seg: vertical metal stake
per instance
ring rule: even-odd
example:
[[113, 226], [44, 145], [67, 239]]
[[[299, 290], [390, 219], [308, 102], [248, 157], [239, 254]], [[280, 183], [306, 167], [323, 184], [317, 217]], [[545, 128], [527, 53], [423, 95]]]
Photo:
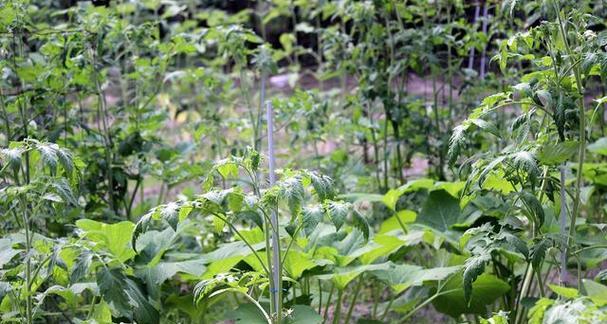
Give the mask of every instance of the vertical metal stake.
[[[488, 21], [489, 17], [488, 16], [489, 5], [486, 1], [484, 4], [483, 11], [482, 31], [485, 35], [486, 34], [488, 29]], [[480, 60], [480, 78], [483, 79], [485, 78], [486, 64], [486, 50], [487, 46], [485, 45], [483, 48], [482, 54]]]
[[[472, 70], [474, 67], [474, 61], [475, 51], [475, 47], [471, 47], [469, 53], [468, 69]], [[478, 21], [480, 13], [480, 3], [476, 1], [474, 17], [472, 22], [475, 23]]]
[[[281, 313], [280, 305], [281, 305], [280, 295], [281, 285], [280, 262], [279, 232], [278, 229], [278, 217], [276, 210], [272, 210], [271, 216], [272, 232], [272, 278], [274, 290], [272, 293], [273, 302], [276, 307], [275, 311], [279, 314]], [[269, 181], [271, 187], [275, 184], [275, 158], [273, 138], [273, 109], [271, 101], [266, 103], [266, 113], [268, 141], [269, 176]]]

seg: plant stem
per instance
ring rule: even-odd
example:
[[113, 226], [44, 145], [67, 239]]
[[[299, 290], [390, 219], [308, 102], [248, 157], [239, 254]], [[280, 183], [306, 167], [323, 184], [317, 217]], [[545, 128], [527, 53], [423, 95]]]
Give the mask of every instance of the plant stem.
[[328, 297], [325, 307], [324, 312], [324, 314], [323, 318], [324, 318], [323, 322], [324, 324], [326, 320], [328, 315], [328, 310], [331, 303], [332, 297], [335, 287], [335, 286], [332, 282]]
[[263, 262], [261, 258], [257, 252], [241, 233], [238, 230], [234, 225], [221, 215], [215, 213], [215, 214], [212, 215], [220, 219], [226, 224], [230, 227], [230, 228], [247, 246], [252, 252], [260, 263], [260, 264], [264, 269], [264, 270], [267, 274], [271, 274], [269, 270]]
[[386, 307], [382, 315], [381, 320], [382, 322], [386, 318], [389, 313], [391, 306], [393, 303], [396, 297], [396, 295], [395, 294], [391, 294], [391, 296], [387, 306]]
[[462, 288], [455, 288], [457, 289], [446, 290], [448, 291], [438, 292], [436, 293], [432, 296], [421, 303], [417, 306], [411, 311], [404, 316], [401, 320], [402, 323], [406, 323], [407, 318], [408, 319], [418, 311], [430, 303], [435, 299], [443, 295], [450, 293], [455, 292], [461, 289]]
[[107, 106], [106, 99], [99, 81], [99, 76], [97, 71], [96, 62], [95, 46], [93, 45], [90, 50], [91, 54], [93, 70], [95, 88], [96, 88], [98, 99], [98, 103], [97, 107], [98, 111], [98, 119], [101, 119], [102, 126], [106, 164], [106, 174], [108, 182], [108, 200], [111, 209], [117, 214], [118, 212], [114, 202], [114, 184], [113, 180], [112, 157], [111, 147], [113, 146], [111, 137], [107, 123]]
[[32, 284], [31, 269], [31, 257], [30, 253], [31, 249], [31, 235], [29, 225], [29, 219], [27, 215], [27, 206], [24, 206], [23, 215], [23, 219], [25, 235], [26, 260], [25, 261], [25, 275], [26, 287], [25, 291], [26, 295], [26, 322], [29, 324], [33, 323], [32, 303], [31, 288]]
[[348, 309], [346, 317], [344, 321], [347, 324], [349, 323], [356, 301], [363, 283], [364, 274], [362, 274], [359, 279], [357, 285], [354, 290], [352, 299]]
[[318, 284], [319, 298], [318, 313], [321, 314], [322, 314], [322, 288], [321, 281], [322, 280], [318, 279]]
[[522, 319], [524, 315], [524, 311], [521, 309], [521, 305], [522, 299], [526, 297], [533, 278], [533, 266], [529, 263], [528, 263], [520, 293], [519, 294], [517, 304], [516, 302], [517, 308], [515, 314], [516, 323], [519, 323]]
[[334, 311], [333, 316], [333, 324], [338, 324], [340, 319], [341, 311], [341, 305], [343, 297], [343, 294], [344, 290], [342, 289], [338, 289], [338, 296]]
[[[558, 1], [554, 1], [558, 22], [559, 28], [568, 57], [572, 65], [575, 79], [579, 94], [579, 139], [578, 164], [575, 196], [569, 231], [566, 248], [567, 250], [571, 244], [574, 236], [576, 220], [580, 213], [581, 187], [583, 180], [583, 167], [585, 155], [586, 145], [585, 106], [584, 99], [584, 91], [579, 66], [575, 64], [575, 60], [572, 52], [561, 16], [561, 12]], [[567, 257], [567, 251], [564, 253]]]

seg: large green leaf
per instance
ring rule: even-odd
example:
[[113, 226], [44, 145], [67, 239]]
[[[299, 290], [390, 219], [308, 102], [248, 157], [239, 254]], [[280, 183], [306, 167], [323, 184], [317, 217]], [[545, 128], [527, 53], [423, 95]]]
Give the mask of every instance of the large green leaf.
[[487, 313], [487, 305], [491, 304], [497, 299], [510, 290], [510, 286], [507, 283], [491, 274], [481, 274], [472, 285], [472, 292], [469, 305], [465, 300], [464, 296], [463, 281], [462, 276], [456, 275], [451, 277], [441, 290], [443, 292], [447, 292], [434, 299], [433, 304], [438, 311], [447, 314], [456, 318], [461, 314], [470, 313], [479, 314], [483, 315]]
[[444, 280], [461, 269], [461, 266], [444, 267], [425, 269], [417, 265], [401, 264], [390, 264], [390, 268], [371, 271], [372, 275], [376, 277], [390, 286], [395, 294], [399, 294], [413, 286], [421, 286], [424, 282]]
[[422, 189], [427, 189], [432, 188], [435, 180], [423, 178], [421, 179], [413, 180], [402, 186], [396, 189], [392, 189], [385, 194], [382, 200], [386, 206], [393, 210], [396, 210], [396, 204], [400, 197], [404, 194], [409, 192], [413, 192]]
[[[401, 224], [406, 224], [411, 223], [415, 221], [417, 217], [417, 213], [413, 211], [409, 210], [400, 210], [392, 216], [387, 219], [381, 224], [379, 229], [378, 234], [384, 234], [397, 229], [402, 229]], [[399, 222], [400, 219], [400, 224]]]
[[370, 271], [385, 269], [386, 270], [390, 268], [390, 263], [386, 263], [367, 265], [361, 265], [353, 266], [342, 268], [336, 268], [333, 272], [329, 274], [325, 274], [317, 276], [318, 279], [323, 280], [332, 280], [335, 285], [337, 289], [345, 289], [349, 283], [363, 273]]
[[396, 251], [401, 247], [405, 245], [405, 242], [396, 237], [388, 235], [376, 235], [373, 241], [377, 243], [376, 247], [367, 252], [363, 253], [359, 258], [363, 264], [368, 264], [372, 263], [382, 257], [386, 258]]
[[558, 295], [570, 299], [575, 298], [579, 296], [579, 293], [577, 289], [552, 284], [548, 284], [549, 288]]
[[84, 236], [97, 244], [94, 248], [99, 249], [105, 249], [116, 257], [119, 261], [124, 262], [132, 257], [136, 254], [131, 245], [131, 240], [135, 226], [132, 222], [126, 221], [113, 224], [107, 224], [88, 219], [81, 219], [76, 222], [76, 226], [84, 232]]
[[601, 284], [591, 280], [587, 279], [582, 280], [585, 293], [593, 302], [599, 306], [607, 305], [607, 286]]
[[432, 191], [425, 202], [417, 219], [417, 223], [426, 225], [440, 232], [444, 232], [450, 229], [451, 226], [459, 222], [461, 212], [458, 200], [451, 195], [446, 190], [438, 190]]
[[291, 312], [285, 320], [285, 324], [319, 324], [323, 322], [323, 318], [311, 307], [307, 305], [294, 305]]
[[[217, 249], [207, 254], [203, 255], [203, 257], [206, 261], [208, 263], [206, 271], [203, 276], [203, 278], [210, 278], [219, 273], [225, 272], [229, 270], [246, 257], [252, 254], [251, 250], [247, 247], [245, 243], [241, 241], [234, 242], [228, 243], [222, 245]], [[252, 246], [256, 251], [265, 248], [265, 242], [254, 244]]]
[[138, 271], [138, 276], [146, 276], [149, 280], [151, 284], [160, 285], [165, 281], [178, 273], [186, 273], [198, 277], [204, 273], [206, 269], [204, 259], [193, 259], [195, 260], [176, 261], [170, 262], [166, 261], [162, 261], [151, 267], [147, 267]]
[[311, 269], [317, 266], [317, 264], [308, 254], [298, 251], [294, 250], [290, 250], [283, 262], [286, 271], [290, 274], [293, 279], [299, 279], [305, 270]]
[[94, 310], [92, 314], [91, 313], [91, 318], [95, 320], [98, 323], [111, 323], [112, 319], [111, 318], [111, 310], [109, 306], [106, 302], [102, 301], [101, 302], [95, 305], [94, 306]]
[[0, 269], [6, 264], [11, 261], [14, 257], [20, 253], [20, 250], [16, 249], [13, 248], [13, 243], [14, 243], [11, 239], [7, 238], [2, 238], [4, 239], [0, 239]]
[[549, 142], [543, 145], [537, 155], [538, 160], [542, 162], [543, 164], [554, 165], [560, 164], [566, 161], [578, 151], [578, 147], [579, 145], [577, 141], [569, 141], [565, 142]]
[[227, 313], [225, 317], [226, 320], [230, 320], [234, 323], [251, 324], [269, 324], [266, 320], [263, 315], [257, 307], [251, 304], [242, 304], [236, 309]]
[[588, 145], [587, 149], [591, 152], [602, 155], [607, 155], [607, 137], [603, 137], [593, 143]]

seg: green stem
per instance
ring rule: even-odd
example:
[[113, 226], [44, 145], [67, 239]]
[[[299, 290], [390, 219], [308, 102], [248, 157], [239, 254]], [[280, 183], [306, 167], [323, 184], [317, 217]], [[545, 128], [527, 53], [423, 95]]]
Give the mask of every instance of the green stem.
[[356, 301], [362, 287], [363, 282], [364, 274], [362, 274], [358, 281], [357, 285], [354, 290], [352, 299], [348, 309], [347, 314], [344, 321], [345, 324], [348, 324], [350, 320]]
[[21, 202], [23, 206], [23, 220], [25, 236], [25, 248], [26, 252], [25, 269], [25, 289], [26, 299], [25, 297], [26, 305], [26, 324], [33, 324], [32, 299], [32, 294], [31, 290], [32, 284], [31, 259], [31, 255], [30, 253], [32, 245], [30, 228], [27, 205], [21, 198]]
[[401, 323], [406, 323], [407, 318], [408, 319], [418, 311], [422, 308], [426, 306], [430, 303], [435, 299], [443, 295], [461, 290], [461, 288], [456, 288], [458, 289], [453, 289], [441, 292], [438, 292], [432, 296], [421, 303], [401, 319]]
[[234, 225], [225, 218], [220, 215], [216, 213], [212, 215], [220, 219], [226, 224], [230, 227], [230, 228], [247, 246], [252, 252], [259, 262], [268, 276], [271, 274], [266, 266], [257, 252], [252, 246], [238, 230]]
[[382, 315], [381, 320], [383, 322], [389, 313], [389, 312], [394, 301], [396, 297], [396, 294], [392, 294], [387, 306], [386, 307]]
[[524, 311], [521, 305], [522, 299], [526, 297], [533, 278], [533, 271], [534, 273], [533, 266], [528, 262], [520, 294], [519, 293], [517, 304], [516, 302], [517, 308], [515, 314], [516, 323], [519, 323], [522, 319], [524, 315]]
[[326, 320], [328, 315], [328, 310], [331, 303], [332, 298], [335, 287], [335, 286], [332, 282], [328, 297], [326, 305], [325, 304], [324, 314], [323, 318], [324, 318], [323, 322], [324, 324]]
[[338, 289], [338, 296], [334, 311], [333, 318], [333, 324], [338, 324], [340, 319], [341, 307], [343, 296], [344, 289]]
[[321, 281], [322, 280], [318, 279], [318, 288], [319, 298], [318, 313], [321, 314], [322, 314], [322, 286]]
[[576, 180], [576, 189], [573, 209], [566, 249], [572, 244], [575, 229], [576, 220], [580, 213], [580, 203], [581, 187], [583, 180], [583, 166], [585, 157], [586, 141], [585, 110], [584, 93], [579, 66], [575, 65], [575, 61], [561, 17], [561, 11], [557, 0], [554, 1], [554, 2], [560, 31], [570, 63], [575, 66], [573, 70], [580, 98], [579, 99], [579, 142], [580, 140], [578, 155], [578, 166]]

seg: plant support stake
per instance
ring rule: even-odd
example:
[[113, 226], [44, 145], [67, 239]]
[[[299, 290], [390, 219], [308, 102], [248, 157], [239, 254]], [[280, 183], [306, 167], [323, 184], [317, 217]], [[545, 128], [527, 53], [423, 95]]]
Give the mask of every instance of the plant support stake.
[[[560, 169], [560, 183], [561, 181], [560, 190], [560, 198], [561, 202], [560, 215], [560, 232], [561, 238], [566, 245], [567, 239], [567, 209], [565, 185], [565, 167], [563, 164]], [[565, 281], [567, 274], [567, 249], [563, 250], [560, 256], [561, 268], [559, 277], [560, 285]]]
[[[486, 66], [486, 50], [487, 48], [486, 43], [483, 47], [482, 54], [480, 58], [480, 79], [484, 79], [485, 78]], [[486, 35], [487, 34], [488, 26], [488, 17], [489, 5], [486, 1], [483, 8], [482, 33]]]
[[[474, 64], [475, 48], [476, 47], [472, 46], [469, 51], [468, 69], [472, 70], [474, 68]], [[475, 8], [474, 17], [472, 21], [474, 24], [478, 21], [480, 13], [480, 3], [476, 1]], [[477, 28], [475, 28], [476, 32]]]
[[[272, 236], [272, 264], [271, 266], [273, 287], [272, 298], [277, 314], [277, 322], [280, 323], [280, 317], [281, 310], [280, 306], [281, 298], [280, 289], [281, 291], [280, 258], [279, 236], [278, 229], [278, 216], [276, 210], [272, 210], [271, 214]], [[271, 101], [266, 103], [266, 111], [268, 142], [269, 175], [269, 183], [271, 187], [275, 184], [275, 159], [273, 137], [273, 109]]]

